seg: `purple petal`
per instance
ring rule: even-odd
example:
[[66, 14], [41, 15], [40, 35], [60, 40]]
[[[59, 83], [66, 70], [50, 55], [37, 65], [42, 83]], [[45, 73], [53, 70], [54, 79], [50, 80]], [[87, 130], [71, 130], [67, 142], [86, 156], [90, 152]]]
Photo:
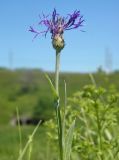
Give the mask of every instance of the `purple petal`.
[[62, 35], [65, 30], [69, 30], [78, 28], [78, 27], [82, 26], [83, 21], [84, 23], [83, 16], [80, 15], [80, 11], [75, 10], [72, 14], [68, 14], [68, 16], [64, 17], [58, 15], [60, 14], [57, 14], [55, 7], [50, 18], [49, 19], [49, 15], [42, 14], [42, 18], [43, 17], [41, 20], [41, 16], [40, 19], [41, 21], [37, 24], [42, 25], [43, 25], [47, 28], [45, 29], [47, 30], [39, 32], [34, 29], [34, 28], [30, 26], [29, 32], [30, 31], [34, 33], [35, 33], [35, 37], [34, 37], [35, 39], [38, 35], [42, 34], [40, 35], [45, 35], [45, 38], [48, 32], [49, 32], [53, 35], [51, 36], [52, 38], [57, 34]]

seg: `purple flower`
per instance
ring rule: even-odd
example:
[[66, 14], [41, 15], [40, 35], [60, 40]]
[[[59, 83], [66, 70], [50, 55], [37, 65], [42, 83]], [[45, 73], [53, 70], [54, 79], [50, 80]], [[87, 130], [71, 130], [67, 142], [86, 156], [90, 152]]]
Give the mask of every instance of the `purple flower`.
[[68, 30], [75, 29], [82, 26], [83, 21], [84, 23], [83, 16], [80, 15], [80, 11], [75, 10], [72, 14], [68, 14], [67, 17], [63, 17], [59, 15], [56, 11], [56, 10], [55, 8], [51, 16], [50, 15], [46, 16], [43, 13], [43, 19], [37, 24], [42, 25], [43, 25], [47, 28], [45, 29], [47, 30], [41, 31], [40, 32], [35, 30], [34, 28], [30, 26], [29, 32], [30, 31], [32, 32], [35, 33], [34, 39], [35, 38], [39, 35], [44, 35], [46, 36], [49, 31], [52, 35], [51, 38], [53, 39], [58, 36], [61, 37], [62, 37], [63, 34], [65, 30]]

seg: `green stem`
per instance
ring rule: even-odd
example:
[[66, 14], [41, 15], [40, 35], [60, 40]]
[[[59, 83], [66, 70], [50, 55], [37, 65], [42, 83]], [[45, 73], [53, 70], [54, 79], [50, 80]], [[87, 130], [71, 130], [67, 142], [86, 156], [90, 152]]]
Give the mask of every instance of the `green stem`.
[[57, 122], [58, 134], [58, 138], [59, 148], [59, 152], [60, 160], [63, 160], [63, 148], [62, 135], [62, 124], [60, 110], [58, 106], [56, 109], [56, 116]]
[[[59, 105], [59, 98], [57, 101], [56, 111], [56, 115], [57, 123], [58, 134], [59, 148], [60, 160], [63, 160], [63, 149], [62, 134], [62, 123], [60, 110]], [[56, 49], [56, 59], [55, 74], [55, 88], [58, 95], [59, 95], [59, 75], [60, 61], [60, 51], [59, 53]]]
[[56, 49], [56, 60], [55, 73], [55, 86], [57, 94], [59, 95], [59, 75], [60, 61], [60, 51], [59, 53]]

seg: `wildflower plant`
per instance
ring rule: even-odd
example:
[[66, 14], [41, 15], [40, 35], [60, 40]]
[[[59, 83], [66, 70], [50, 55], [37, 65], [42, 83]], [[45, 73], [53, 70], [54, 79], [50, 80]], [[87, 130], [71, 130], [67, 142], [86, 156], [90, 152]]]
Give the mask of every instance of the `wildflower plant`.
[[73, 151], [77, 153], [81, 160], [110, 160], [115, 159], [115, 160], [119, 159], [119, 137], [117, 132], [118, 128], [118, 115], [119, 109], [118, 104], [119, 94], [116, 93], [118, 92], [113, 92], [113, 94], [101, 87], [97, 87], [94, 85], [89, 85], [84, 87], [82, 91], [79, 92], [79, 91], [74, 94], [69, 100], [70, 107], [69, 108], [71, 112], [72, 108], [74, 109], [77, 114], [77, 122], [78, 120], [77, 126], [75, 130], [73, 142]]
[[[69, 14], [65, 17], [60, 16], [54, 8], [53, 14], [45, 16], [44, 13], [38, 25], [43, 25], [47, 28], [42, 31], [38, 31], [34, 29], [31, 25], [29, 30], [35, 34], [34, 38], [43, 34], [46, 38], [48, 32], [51, 32], [52, 45], [56, 52], [55, 82], [55, 86], [47, 75], [45, 75], [50, 85], [53, 94], [54, 102], [54, 106], [56, 114], [56, 123], [53, 119], [45, 123], [50, 127], [50, 132], [48, 132], [49, 137], [53, 140], [58, 141], [58, 147], [59, 153], [58, 160], [68, 160], [72, 159], [89, 160], [113, 160], [111, 159], [119, 160], [119, 136], [118, 134], [119, 130], [118, 126], [119, 120], [118, 116], [119, 108], [118, 106], [119, 94], [112, 88], [111, 92], [107, 92], [103, 87], [98, 87], [94, 78], [92, 74], [89, 74], [93, 85], [89, 85], [84, 87], [82, 91], [76, 93], [68, 99], [68, 104], [67, 101], [66, 84], [64, 81], [65, 87], [65, 103], [64, 107], [60, 107], [59, 80], [60, 56], [61, 52], [65, 46], [65, 42], [63, 36], [65, 31], [76, 29], [81, 27], [84, 21], [82, 16], [80, 15], [80, 11], [75, 11], [71, 14]], [[29, 137], [29, 139], [23, 150], [22, 147], [22, 143], [20, 143], [20, 154], [18, 160], [22, 160], [25, 153], [28, 148], [29, 150], [28, 159], [31, 160], [32, 145], [32, 141], [35, 134], [41, 122], [41, 120], [36, 127], [33, 132]], [[21, 140], [21, 133], [20, 135], [20, 142]]]
[[64, 113], [62, 116], [61, 111], [60, 103], [59, 90], [59, 76], [60, 58], [60, 54], [62, 50], [65, 46], [65, 42], [63, 37], [64, 31], [66, 31], [79, 28], [81, 27], [84, 21], [83, 16], [81, 16], [80, 11], [75, 11], [71, 14], [69, 14], [65, 17], [60, 16], [57, 12], [56, 9], [54, 9], [51, 15], [44, 15], [43, 13], [43, 18], [40, 17], [40, 21], [38, 24], [39, 26], [43, 25], [47, 28], [46, 29], [42, 31], [38, 31], [31, 26], [30, 27], [29, 31], [34, 33], [35, 34], [34, 38], [37, 38], [35, 37], [43, 35], [46, 37], [48, 32], [50, 32], [51, 33], [52, 45], [56, 52], [56, 56], [55, 75], [55, 88], [54, 86], [50, 79], [46, 74], [46, 76], [51, 86], [54, 96], [54, 106], [56, 111], [57, 127], [58, 138], [59, 148], [59, 159], [62, 160], [69, 160], [70, 158], [71, 148], [72, 144], [73, 132], [75, 124], [75, 121], [72, 122], [71, 126], [70, 126], [66, 136], [65, 135], [65, 110], [64, 108]]

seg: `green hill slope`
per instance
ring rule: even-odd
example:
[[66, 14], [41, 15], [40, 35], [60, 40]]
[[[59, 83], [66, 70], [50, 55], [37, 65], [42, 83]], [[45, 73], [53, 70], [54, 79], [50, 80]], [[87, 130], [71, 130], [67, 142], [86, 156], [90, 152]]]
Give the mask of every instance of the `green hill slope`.
[[[43, 72], [39, 70], [24, 70], [24, 69], [12, 71], [5, 69], [0, 69], [0, 120], [0, 124], [8, 124], [12, 118], [16, 115], [16, 107], [18, 107], [20, 112], [20, 115], [25, 115], [32, 116], [35, 110], [39, 104], [45, 104], [44, 105], [44, 106], [39, 105], [40, 109], [40, 114], [42, 118], [46, 119], [52, 114], [53, 110], [53, 108], [50, 101], [52, 98], [51, 91], [48, 83], [45, 77]], [[90, 84], [92, 83], [89, 74], [71, 73], [61, 73], [60, 78], [60, 94], [62, 101], [61, 103], [63, 104], [64, 90], [64, 80], [66, 81], [67, 85], [67, 92], [68, 96], [70, 96], [75, 92], [79, 90], [85, 85]], [[103, 73], [97, 73], [93, 74], [94, 77], [97, 84], [97, 85], [106, 87], [107, 88], [111, 87], [116, 89], [119, 90], [119, 73], [117, 72], [118, 73], [113, 73], [107, 75]], [[54, 80], [54, 74], [52, 73], [48, 73], [48, 74], [52, 80], [53, 82]], [[40, 101], [40, 100], [45, 101], [42, 103]]]

